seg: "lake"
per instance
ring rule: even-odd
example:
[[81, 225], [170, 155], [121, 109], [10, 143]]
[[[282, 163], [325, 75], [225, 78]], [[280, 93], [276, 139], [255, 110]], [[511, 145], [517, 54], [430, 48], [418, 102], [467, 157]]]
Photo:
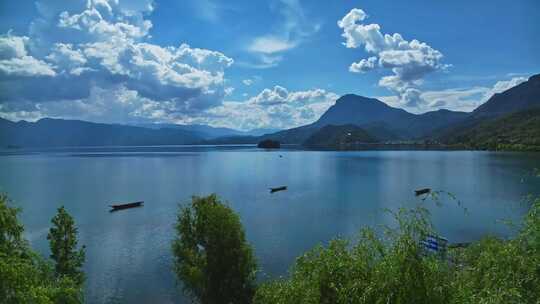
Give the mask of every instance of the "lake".
[[[254, 246], [263, 279], [285, 275], [296, 257], [315, 245], [339, 236], [352, 237], [364, 226], [391, 224], [390, 216], [382, 209], [411, 206], [422, 201], [414, 196], [413, 190], [426, 187], [452, 192], [467, 209], [467, 213], [447, 196], [441, 196], [442, 206], [438, 207], [431, 201], [423, 202], [432, 212], [434, 224], [440, 233], [452, 242], [472, 241], [490, 233], [509, 238], [514, 231], [499, 221], [507, 218], [516, 222], [527, 212], [529, 205], [522, 199], [528, 194], [540, 194], [540, 178], [534, 177], [533, 168], [540, 168], [540, 154], [460, 151], [366, 151], [350, 152], [289, 150], [265, 151], [250, 146], [228, 147], [135, 147], [56, 149], [37, 151], [3, 151], [0, 155], [0, 191], [8, 193], [15, 205], [24, 208], [21, 217], [26, 229], [26, 236], [33, 247], [44, 255], [49, 255], [46, 237], [51, 219], [61, 204], [73, 215], [79, 228], [80, 243], [86, 245], [86, 295], [88, 303], [189, 303], [183, 295], [172, 271], [171, 240], [175, 237], [173, 228], [179, 204], [188, 204], [192, 195], [218, 194], [240, 215], [249, 241]], [[145, 207], [109, 213], [109, 203], [145, 200]], [[270, 194], [268, 188], [287, 184], [289, 190]]]

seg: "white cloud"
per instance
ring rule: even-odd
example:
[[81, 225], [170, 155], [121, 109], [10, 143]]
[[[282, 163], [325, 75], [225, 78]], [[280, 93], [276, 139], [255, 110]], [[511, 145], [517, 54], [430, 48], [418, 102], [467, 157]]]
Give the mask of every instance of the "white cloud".
[[0, 104], [0, 115], [9, 119], [18, 120], [18, 119], [35, 120], [45, 117], [86, 120], [110, 123], [116, 123], [120, 121], [124, 123], [129, 123], [151, 121], [164, 119], [167, 112], [174, 109], [173, 104], [165, 102], [157, 102], [141, 96], [136, 91], [127, 89], [124, 85], [118, 85], [107, 88], [103, 88], [95, 86], [90, 89], [90, 93], [88, 97], [83, 99], [67, 100], [62, 100], [37, 104], [35, 109], [29, 111], [24, 109], [13, 109], [10, 111], [5, 111], [6, 104]]
[[[405, 109], [414, 113], [421, 113], [441, 109], [470, 112], [485, 102], [495, 94], [505, 91], [527, 80], [525, 77], [515, 77], [509, 80], [497, 81], [492, 87], [478, 86], [467, 88], [456, 88], [441, 90], [435, 90], [420, 92], [419, 98], [426, 102], [412, 106], [404, 106]], [[378, 98], [391, 106], [398, 107], [402, 107], [402, 101], [397, 96], [383, 96]]]
[[[244, 130], [248, 130], [256, 128], [287, 128], [299, 126], [314, 122], [333, 104], [338, 97], [336, 94], [320, 89], [316, 89], [304, 91], [290, 91], [283, 87], [279, 86], [271, 88], [265, 89], [255, 96], [243, 101], [226, 101], [220, 106], [208, 109], [199, 116], [184, 117], [181, 121], [184, 123], [199, 123], [217, 126], [236, 128]], [[242, 96], [246, 97], [249, 95], [245, 94]]]
[[235, 88], [233, 87], [226, 87], [224, 91], [225, 91], [225, 96], [233, 95], [231, 94], [234, 92]]
[[264, 37], [259, 37], [255, 39], [249, 47], [249, 51], [263, 53], [267, 54], [271, 54], [284, 51], [292, 48], [297, 45], [293, 42], [289, 41], [285, 39], [273, 36], [262, 36]]
[[46, 56], [46, 60], [56, 65], [58, 70], [65, 72], [71, 73], [75, 75], [80, 75], [83, 71], [92, 69], [88, 68], [84, 68], [84, 66], [87, 62], [86, 58], [81, 50], [74, 50], [72, 44], [56, 43], [50, 54]]
[[56, 74], [52, 68], [46, 63], [31, 56], [25, 56], [18, 58], [12, 58], [8, 60], [0, 60], [0, 75], [3, 74], [9, 76], [20, 76], [24, 77], [41, 76], [53, 76]]
[[526, 77], [515, 77], [511, 79], [504, 81], [498, 81], [492, 88], [485, 96], [486, 100], [492, 96], [493, 94], [500, 93], [520, 84], [528, 80], [527, 79]]
[[416, 106], [422, 103], [420, 90], [418, 88], [425, 76], [433, 72], [444, 70], [450, 66], [442, 63], [443, 54], [425, 43], [414, 39], [408, 42], [397, 32], [392, 35], [382, 33], [379, 24], [364, 24], [363, 22], [368, 16], [363, 10], [354, 8], [338, 22], [338, 26], [343, 30], [342, 36], [347, 40], [343, 43], [347, 48], [359, 48], [363, 45], [365, 52], [376, 55], [351, 64], [348, 71], [355, 72], [365, 72], [379, 68], [391, 70], [394, 74], [380, 78], [379, 85], [387, 88], [396, 93], [400, 98], [402, 105], [412, 107]]
[[45, 76], [54, 76], [56, 73], [50, 65], [43, 61], [28, 55], [26, 48], [29, 38], [22, 36], [22, 37], [10, 35], [9, 31], [7, 35], [0, 36], [0, 76], [11, 77], [21, 76], [22, 77]]
[[349, 68], [350, 73], [351, 72], [362, 73], [375, 69], [378, 61], [377, 57], [370, 57], [367, 59], [362, 59], [358, 62], [354, 63], [353, 62]]
[[[301, 125], [315, 121], [337, 98], [336, 94], [320, 89], [301, 91], [291, 91], [279, 86], [263, 90], [257, 95], [242, 101], [222, 101], [235, 90], [225, 84], [225, 70], [234, 63], [232, 59], [217, 51], [195, 48], [183, 43], [178, 46], [162, 46], [150, 43], [148, 39], [153, 24], [144, 17], [152, 11], [152, 6], [141, 5], [138, 11], [128, 10], [115, 0], [72, 1], [63, 8], [61, 1], [38, 2], [39, 18], [33, 21], [28, 36], [7, 35], [0, 40], [0, 60], [10, 60], [12, 67], [2, 62], [2, 69], [10, 69], [11, 77], [0, 76], [0, 100], [0, 116], [15, 120], [20, 119], [34, 120], [43, 117], [53, 117], [94, 121], [124, 123], [149, 122], [204, 123], [246, 129], [261, 127], [283, 128]], [[281, 60], [280, 52], [284, 51], [284, 46], [274, 45], [276, 53], [259, 51], [261, 64], [274, 65]], [[32, 67], [19, 64], [17, 73], [13, 72], [16, 60], [34, 60]], [[247, 86], [261, 80], [258, 75], [242, 81]], [[293, 32], [294, 25], [291, 17], [287, 26]], [[46, 79], [35, 75], [49, 75]], [[291, 1], [291, 7], [296, 3]]]
[[28, 40], [28, 37], [22, 37], [12, 36], [10, 32], [4, 36], [0, 36], [0, 59], [3, 60], [14, 58], [18, 58], [23, 57], [27, 55], [25, 44]]
[[[167, 119], [173, 119], [220, 105], [225, 95], [232, 94], [232, 89], [225, 86], [225, 70], [233, 64], [232, 59], [217, 51], [194, 48], [185, 43], [178, 46], [161, 46], [147, 42], [152, 24], [146, 17], [154, 9], [151, 1], [141, 0], [126, 2], [114, 0], [93, 0], [63, 1], [37, 1], [39, 17], [31, 23], [28, 36], [15, 36], [10, 33], [0, 38], [0, 104], [4, 115], [17, 104], [17, 111], [67, 114], [68, 110], [86, 109], [95, 113], [101, 113], [102, 119], [95, 115], [90, 117], [103, 122], [107, 116], [96, 108], [109, 109], [107, 103], [115, 104], [113, 100], [96, 102], [96, 92], [111, 90], [110, 95], [114, 96], [120, 91], [136, 95], [138, 99], [144, 99], [146, 103], [130, 103], [142, 107], [154, 103], [153, 108], [160, 108]], [[137, 119], [148, 111], [140, 109], [126, 112]], [[155, 119], [158, 112], [154, 112], [150, 115]], [[155, 104], [166, 104], [162, 109]], [[100, 96], [108, 94], [104, 91]]]
[[320, 28], [320, 24], [312, 20], [308, 20], [301, 5], [298, 0], [281, 0], [278, 2], [279, 12], [283, 17], [279, 26], [269, 34], [265, 34], [255, 38], [247, 45], [247, 50], [255, 55], [259, 63], [242, 63], [243, 66], [254, 68], [268, 68], [276, 66], [283, 58], [283, 53], [298, 46], [310, 36], [318, 32]]

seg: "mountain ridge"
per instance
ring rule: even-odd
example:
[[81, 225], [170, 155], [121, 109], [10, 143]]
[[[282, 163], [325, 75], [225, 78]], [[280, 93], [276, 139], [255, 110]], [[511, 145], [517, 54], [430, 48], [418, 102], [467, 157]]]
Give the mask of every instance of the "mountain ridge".
[[[526, 81], [501, 93], [494, 94], [484, 103], [471, 112], [462, 112], [443, 109], [417, 114], [411, 113], [399, 108], [392, 107], [377, 99], [353, 94], [344, 94], [316, 121], [310, 124], [267, 134], [253, 136], [246, 132], [225, 128], [217, 128], [204, 125], [166, 125], [153, 124], [150, 128], [146, 127], [96, 123], [77, 120], [69, 120], [45, 118], [34, 123], [25, 121], [13, 122], [0, 118], [0, 145], [42, 146], [63, 144], [72, 145], [96, 145], [175, 144], [219, 144], [254, 143], [268, 139], [277, 140], [285, 144], [302, 144], [311, 136], [325, 126], [330, 125], [338, 126], [353, 125], [361, 128], [369, 134], [383, 142], [405, 140], [444, 140], [478, 126], [483, 123], [507, 115], [540, 107], [540, 74], [532, 76]], [[205, 129], [225, 135], [219, 136], [204, 134]], [[261, 134], [270, 130], [261, 130]], [[32, 135], [32, 130], [38, 132]], [[83, 130], [90, 132], [86, 135]], [[511, 119], [512, 124], [517, 121]], [[82, 138], [87, 138], [86, 143]], [[492, 128], [497, 126], [493, 123]], [[73, 128], [69, 131], [63, 130]]]
[[326, 125], [345, 125], [350, 124], [365, 128], [375, 124], [385, 125], [388, 132], [396, 135], [391, 138], [387, 138], [387, 140], [396, 140], [406, 138], [421, 138], [427, 136], [437, 129], [444, 128], [454, 124], [467, 117], [468, 113], [448, 110], [437, 110], [419, 114], [410, 113], [402, 109], [392, 107], [377, 99], [365, 97], [353, 94], [346, 94], [336, 100], [335, 104], [330, 107], [318, 120], [311, 124], [281, 131], [276, 133], [264, 136], [264, 139], [269, 139], [278, 140], [284, 143], [291, 143], [300, 144], [315, 132]]
[[203, 139], [193, 133], [182, 130], [166, 129], [156, 130], [140, 127], [112, 124], [96, 123], [78, 120], [70, 120], [60, 119], [44, 118], [34, 122], [30, 122], [24, 121], [12, 122], [3, 118], [0, 125], [0, 146], [35, 147], [68, 146], [107, 146], [124, 145], [128, 146], [141, 145], [155, 145], [194, 144], [199, 142]]
[[329, 124], [338, 125], [353, 124], [361, 127], [365, 127], [370, 124], [380, 124], [386, 126], [389, 131], [396, 134], [396, 138], [387, 139], [427, 139], [440, 138], [443, 133], [446, 137], [459, 130], [474, 127], [488, 119], [492, 119], [531, 108], [540, 107], [540, 73], [532, 76], [526, 81], [503, 92], [495, 94], [484, 103], [471, 112], [461, 112], [444, 109], [426, 112], [421, 114], [414, 114], [398, 108], [394, 108], [377, 99], [365, 97], [353, 94], [347, 94], [342, 96], [314, 123], [268, 135], [264, 138], [282, 140], [290, 143], [294, 141], [304, 141], [314, 132], [323, 126]]

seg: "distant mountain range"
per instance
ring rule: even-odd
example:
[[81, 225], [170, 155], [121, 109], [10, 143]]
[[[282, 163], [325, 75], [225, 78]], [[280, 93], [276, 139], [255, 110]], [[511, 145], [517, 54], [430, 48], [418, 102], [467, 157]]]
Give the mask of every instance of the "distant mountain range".
[[494, 130], [502, 126], [501, 123], [517, 123], [516, 117], [506, 120], [496, 120], [502, 117], [525, 111], [536, 113], [535, 108], [540, 108], [540, 74], [532, 77], [527, 81], [505, 91], [494, 95], [486, 102], [470, 113], [445, 110], [434, 111], [421, 114], [413, 114], [401, 109], [391, 107], [376, 99], [350, 94], [341, 97], [322, 115], [318, 121], [308, 125], [290, 129], [263, 136], [260, 138], [278, 140], [284, 143], [306, 143], [310, 145], [314, 144], [312, 140], [306, 142], [312, 135], [325, 126], [330, 125], [354, 125], [364, 129], [367, 133], [381, 142], [411, 140], [434, 140], [449, 144], [458, 144], [457, 136], [482, 125], [484, 129], [488, 122], [492, 122], [488, 127]]
[[245, 132], [227, 128], [219, 128], [203, 125], [148, 124], [135, 125], [127, 125], [95, 123], [77, 120], [71, 120], [44, 118], [34, 122], [19, 121], [15, 122], [0, 118], [0, 147], [48, 147], [71, 146], [123, 146], [146, 145], [169, 145], [202, 144], [209, 140], [221, 137], [226, 138], [232, 136], [259, 136], [263, 134], [276, 132], [276, 129], [257, 129]]
[[23, 147], [79, 146], [110, 146], [115, 145], [119, 146], [123, 145], [127, 146], [142, 145], [172, 145], [191, 144], [196, 143], [202, 140], [201, 138], [188, 131], [177, 129], [161, 129], [157, 130], [147, 128], [121, 125], [93, 123], [84, 121], [55, 119], [44, 118], [36, 122], [31, 122], [21, 121], [16, 123], [4, 119], [0, 119], [0, 146]]
[[354, 125], [360, 127], [380, 141], [386, 141], [422, 138], [433, 134], [438, 130], [453, 126], [467, 117], [470, 113], [445, 110], [434, 111], [421, 114], [413, 114], [401, 109], [391, 107], [380, 100], [349, 94], [341, 97], [315, 122], [309, 125], [286, 130], [263, 136], [261, 138], [278, 140], [284, 143], [302, 143], [321, 128], [328, 125]]
[[158, 123], [154, 124], [148, 123], [150, 124], [136, 124], [136, 126], [154, 129], [176, 129], [188, 131], [193, 132], [197, 136], [206, 140], [213, 139], [221, 137], [244, 136], [260, 136], [266, 134], [270, 134], [279, 131], [279, 129], [263, 128], [253, 129], [249, 131], [242, 131], [229, 128], [221, 127], [214, 127], [206, 125], [196, 124], [188, 125], [176, 124], [172, 124]]
[[80, 146], [103, 145], [154, 145], [177, 144], [240, 144], [255, 143], [267, 139], [277, 140], [284, 144], [305, 144], [310, 146], [333, 145], [353, 140], [357, 142], [381, 142], [415, 140], [413, 141], [429, 140], [454, 145], [462, 144], [468, 147], [493, 147], [494, 143], [498, 145], [536, 145], [540, 128], [539, 124], [540, 106], [540, 74], [531, 77], [525, 82], [501, 93], [495, 94], [486, 102], [470, 113], [445, 110], [434, 111], [421, 114], [413, 114], [401, 109], [391, 107], [379, 100], [351, 94], [343, 95], [315, 123], [286, 130], [261, 129], [245, 132], [227, 128], [219, 128], [203, 125], [152, 124], [132, 126], [94, 123], [74, 120], [42, 119], [34, 123], [22, 121], [16, 123], [0, 118], [0, 146]]

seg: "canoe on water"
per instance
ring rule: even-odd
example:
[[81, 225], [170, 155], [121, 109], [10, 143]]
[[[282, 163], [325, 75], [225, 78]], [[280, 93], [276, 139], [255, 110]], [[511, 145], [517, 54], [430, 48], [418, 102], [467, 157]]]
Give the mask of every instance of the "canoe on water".
[[431, 189], [429, 188], [425, 188], [423, 189], [415, 190], [415, 195], [418, 196], [425, 194], [427, 194], [431, 192]]
[[135, 202], [123, 204], [110, 205], [110, 206], [112, 209], [110, 210], [111, 212], [125, 209], [137, 207], [141, 207], [142, 206], [144, 202], [142, 201], [138, 201], [140, 202]]
[[283, 186], [279, 187], [269, 188], [270, 189], [270, 193], [274, 193], [275, 192], [287, 190], [287, 186]]

